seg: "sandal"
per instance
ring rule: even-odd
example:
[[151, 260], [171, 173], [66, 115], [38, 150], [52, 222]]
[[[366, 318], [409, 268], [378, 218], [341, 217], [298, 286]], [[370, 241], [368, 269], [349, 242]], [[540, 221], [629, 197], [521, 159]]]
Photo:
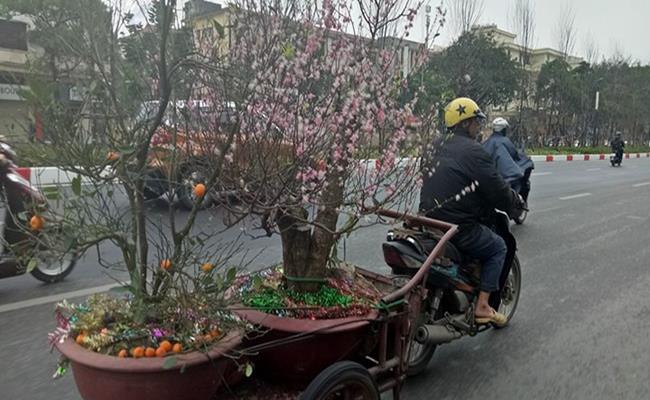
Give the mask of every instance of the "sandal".
[[502, 327], [506, 325], [508, 321], [506, 316], [503, 314], [495, 311], [490, 317], [476, 317], [474, 321], [478, 324], [486, 324], [491, 323], [497, 326]]

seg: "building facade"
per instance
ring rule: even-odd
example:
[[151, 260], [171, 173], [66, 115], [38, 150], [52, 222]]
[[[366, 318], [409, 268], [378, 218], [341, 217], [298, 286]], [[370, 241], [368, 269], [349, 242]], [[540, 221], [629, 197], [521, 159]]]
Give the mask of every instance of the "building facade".
[[570, 55], [565, 56], [561, 51], [550, 48], [526, 48], [520, 45], [515, 42], [516, 34], [500, 29], [495, 24], [488, 25], [476, 26], [473, 29], [477, 32], [482, 33], [490, 37], [499, 45], [506, 50], [511, 59], [523, 65], [526, 70], [533, 73], [538, 73], [546, 62], [551, 62], [557, 59], [565, 58], [566, 61], [573, 69], [585, 61], [583, 58]]
[[0, 20], [0, 135], [9, 139], [17, 137], [24, 137], [33, 133], [34, 125], [33, 115], [20, 93], [27, 88], [25, 84], [25, 77], [27, 61], [27, 54], [29, 50], [27, 40], [27, 23], [18, 21]]
[[[232, 44], [231, 28], [231, 15], [227, 6], [203, 0], [191, 0], [186, 3], [184, 10], [185, 14], [184, 23], [193, 29], [195, 44], [199, 49], [212, 50], [219, 46], [223, 55]], [[380, 39], [383, 45], [398, 48], [396, 63], [399, 65], [402, 75], [406, 76], [413, 72], [416, 62], [416, 56], [425, 44], [419, 42], [388, 36]], [[328, 44], [339, 35], [351, 35], [343, 32], [329, 31]], [[431, 51], [441, 51], [442, 47], [434, 46]]]

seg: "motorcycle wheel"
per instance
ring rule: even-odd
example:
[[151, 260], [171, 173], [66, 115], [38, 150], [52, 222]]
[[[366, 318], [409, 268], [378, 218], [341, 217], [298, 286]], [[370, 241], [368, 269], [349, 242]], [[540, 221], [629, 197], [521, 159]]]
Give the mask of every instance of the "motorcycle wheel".
[[[418, 375], [424, 371], [428, 365], [435, 352], [437, 345], [425, 342], [426, 343], [421, 343], [416, 340], [414, 336], [410, 344], [408, 364], [407, 375], [410, 377]], [[430, 318], [428, 303], [425, 302], [418, 318], [415, 329], [418, 329], [427, 323]]]
[[52, 258], [48, 257], [44, 254], [39, 257], [38, 264], [34, 269], [30, 271], [31, 275], [42, 282], [49, 283], [54, 283], [62, 281], [65, 277], [71, 273], [78, 259], [77, 254], [67, 254], [60, 258]]
[[517, 256], [515, 254], [510, 271], [505, 284], [502, 290], [501, 298], [502, 298], [498, 311], [506, 316], [507, 320], [506, 324], [500, 327], [494, 326], [496, 328], [503, 328], [509, 324], [516, 311], [520, 295], [521, 285], [521, 270], [520, 263]]
[[168, 183], [166, 178], [162, 171], [153, 169], [147, 171], [146, 174], [145, 183], [143, 193], [146, 200], [152, 200], [160, 197], [166, 192], [168, 187]]
[[524, 210], [521, 214], [520, 216], [514, 218], [515, 223], [519, 225], [523, 224], [527, 216], [528, 212], [529, 211]]

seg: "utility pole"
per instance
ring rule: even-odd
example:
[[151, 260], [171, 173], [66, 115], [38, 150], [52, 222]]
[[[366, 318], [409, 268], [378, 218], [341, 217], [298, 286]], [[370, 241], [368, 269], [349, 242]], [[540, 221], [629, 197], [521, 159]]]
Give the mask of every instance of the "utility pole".
[[599, 94], [599, 90], [597, 90], [595, 96], [595, 103], [594, 108], [595, 112], [594, 121], [594, 142], [598, 142], [599, 137], [598, 136], [598, 117], [599, 101], [600, 97]]

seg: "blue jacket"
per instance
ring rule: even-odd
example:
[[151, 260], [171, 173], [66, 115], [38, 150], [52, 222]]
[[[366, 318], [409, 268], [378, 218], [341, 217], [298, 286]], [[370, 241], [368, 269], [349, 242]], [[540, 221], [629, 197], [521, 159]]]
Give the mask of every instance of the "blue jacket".
[[491, 157], [500, 175], [509, 183], [519, 180], [524, 176], [524, 172], [529, 168], [535, 168], [532, 160], [523, 153], [518, 151], [510, 139], [500, 132], [494, 132], [483, 144], [484, 149]]

